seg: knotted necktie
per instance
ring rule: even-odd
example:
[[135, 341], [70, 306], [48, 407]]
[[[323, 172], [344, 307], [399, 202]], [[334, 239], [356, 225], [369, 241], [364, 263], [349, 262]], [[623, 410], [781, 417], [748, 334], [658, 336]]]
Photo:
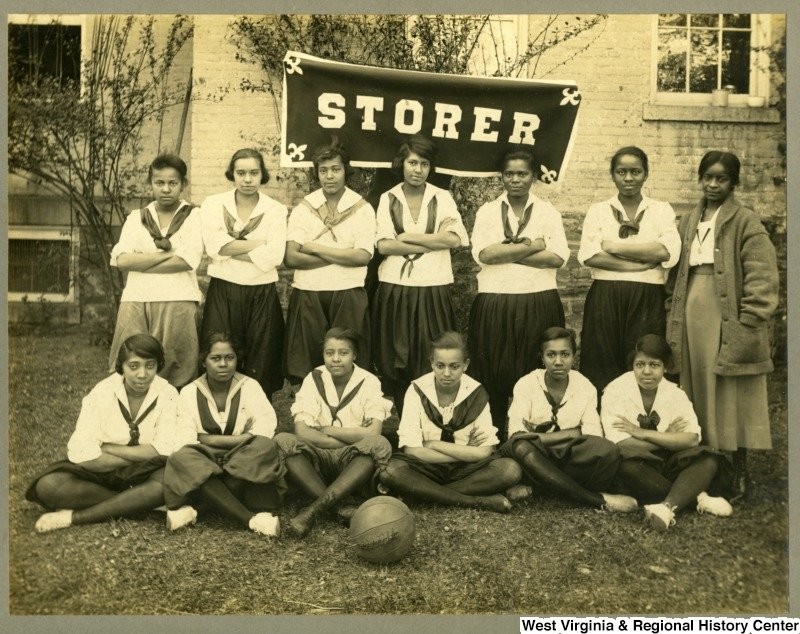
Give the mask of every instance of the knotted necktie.
[[323, 204], [320, 208], [316, 209], [304, 198], [301, 202], [319, 218], [326, 227], [310, 241], [316, 241], [326, 233], [330, 232], [334, 241], [339, 242], [333, 228], [346, 220], [365, 204], [367, 204], [365, 200], [361, 198], [349, 208], [337, 214], [335, 211], [325, 212], [322, 211], [323, 207], [327, 207], [327, 203]]
[[128, 410], [120, 399], [118, 397], [118, 405], [124, 419], [129, 427], [130, 439], [127, 446], [138, 446], [140, 434], [138, 427], [139, 425], [155, 407], [157, 403], [157, 397], [142, 414], [141, 412], [135, 421], [133, 419]]
[[235, 220], [231, 213], [223, 206], [223, 217], [228, 235], [233, 238], [239, 240], [245, 239], [246, 236], [258, 227], [264, 217], [263, 213], [253, 218], [249, 219], [244, 228], [238, 231], [234, 230]]
[[639, 414], [637, 418], [640, 428], [650, 430], [656, 430], [658, 425], [660, 421], [660, 417], [658, 413], [653, 409], [649, 414]]
[[[398, 198], [390, 192], [388, 194], [390, 202], [390, 213], [396, 236], [404, 232], [404, 228], [402, 219], [403, 211], [403, 207]], [[425, 231], [426, 235], [434, 233], [437, 217], [437, 199], [435, 195], [428, 203], [428, 214]], [[400, 275], [401, 279], [405, 273], [410, 277], [414, 266], [414, 262], [423, 256], [422, 252], [415, 254], [407, 254], [402, 256], [405, 261], [401, 268]]]
[[618, 234], [620, 239], [624, 239], [632, 235], [638, 234], [641, 221], [646, 209], [641, 210], [635, 217], [633, 221], [629, 220], [620, 210], [612, 206], [611, 208], [615, 218], [620, 225]]
[[453, 417], [448, 423], [444, 423], [443, 416], [439, 410], [416, 384], [412, 382], [414, 388], [421, 401], [424, 413], [431, 422], [442, 431], [440, 440], [453, 443], [455, 432], [466, 427], [476, 420], [478, 416], [482, 413], [488, 402], [488, 394], [482, 385], [476, 389], [453, 409]]
[[551, 407], [551, 420], [549, 421], [532, 426], [528, 421], [523, 421], [529, 429], [532, 428], [533, 433], [546, 433], [549, 431], [562, 431], [558, 423], [558, 412], [564, 405], [566, 401], [559, 403], [556, 402], [547, 390], [543, 390], [546, 398]]
[[531, 218], [533, 209], [532, 201], [525, 209], [521, 220], [518, 226], [516, 233], [512, 231], [508, 217], [509, 206], [505, 201], [501, 201], [501, 213], [502, 223], [505, 239], [501, 242], [504, 244], [518, 244], [523, 242], [525, 238], [521, 237], [521, 233], [525, 229]]
[[183, 205], [173, 216], [168, 227], [166, 236], [162, 236], [158, 226], [147, 208], [141, 210], [140, 215], [142, 224], [147, 230], [154, 241], [156, 247], [161, 250], [168, 251], [172, 250], [172, 246], [169, 239], [179, 230], [194, 208], [192, 205]]
[[338, 413], [352, 401], [359, 391], [363, 384], [365, 379], [363, 379], [347, 394], [343, 396], [337, 405], [331, 405], [327, 399], [321, 371], [316, 369], [312, 371], [312, 376], [318, 391], [324, 402], [329, 409], [332, 417], [332, 424], [338, 421], [341, 427], [343, 422], [338, 418]]

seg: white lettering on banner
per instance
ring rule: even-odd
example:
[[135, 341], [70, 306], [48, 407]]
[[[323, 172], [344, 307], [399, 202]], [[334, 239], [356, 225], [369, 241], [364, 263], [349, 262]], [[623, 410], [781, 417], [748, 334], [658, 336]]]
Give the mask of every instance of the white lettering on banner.
[[497, 142], [499, 133], [496, 131], [490, 131], [491, 122], [495, 122], [500, 121], [502, 114], [502, 110], [492, 108], [474, 107], [475, 122], [475, 126], [470, 138], [471, 141], [476, 141]]
[[[343, 95], [335, 93], [322, 93], [318, 99], [318, 109], [321, 116], [317, 118], [319, 125], [324, 128], [340, 128], [344, 126], [346, 119], [345, 113], [341, 110], [345, 105], [345, 99]], [[337, 106], [340, 108], [333, 108]]]
[[756, 617], [742, 618], [720, 617], [688, 617], [684, 618], [656, 617], [647, 618], [627, 617], [612, 618], [608, 617], [561, 618], [553, 617], [520, 617], [520, 633], [589, 634], [596, 632], [612, 632], [616, 634], [656, 634], [686, 632], [694, 634], [717, 633], [746, 634], [755, 634], [761, 632], [800, 632], [800, 619], [787, 617]]
[[[422, 127], [423, 106], [419, 101], [413, 100], [402, 100], [397, 103], [395, 110], [395, 115], [394, 126], [397, 131], [403, 134], [414, 134], [420, 131]], [[412, 119], [410, 123], [406, 123], [406, 112], [412, 112]]]
[[383, 111], [384, 101], [383, 97], [379, 97], [364, 95], [357, 95], [356, 100], [356, 109], [363, 109], [362, 126], [363, 130], [375, 131], [377, 128], [374, 117], [376, 111]]
[[[460, 105], [436, 102], [434, 106], [436, 114], [431, 136], [435, 138], [459, 139], [460, 133], [457, 125], [463, 120], [463, 111]], [[326, 93], [321, 93], [318, 99], [319, 125], [323, 128], [341, 128], [345, 125], [347, 118], [345, 97], [338, 93]], [[394, 113], [394, 129], [401, 134], [413, 134], [421, 131], [424, 107], [418, 100], [402, 99], [395, 104]], [[476, 106], [472, 109], [475, 122], [469, 140], [492, 143], [497, 143], [499, 139], [499, 131], [491, 129], [493, 124], [501, 122], [503, 118], [503, 110]], [[534, 114], [514, 111], [513, 115], [514, 125], [507, 142], [533, 146], [535, 142], [535, 133], [540, 125], [540, 117]], [[362, 111], [361, 129], [367, 131], [377, 131], [376, 113], [384, 111], [384, 98], [367, 95], [356, 95], [355, 108]]]
[[537, 115], [533, 114], [518, 112], [514, 112], [514, 118], [515, 124], [511, 135], [509, 139], [510, 143], [534, 145], [535, 141], [533, 132], [539, 128], [540, 123], [540, 119]]
[[433, 137], [453, 139], [458, 139], [458, 132], [456, 124], [461, 121], [462, 110], [460, 106], [453, 104], [439, 103], [435, 103], [436, 116], [435, 125], [431, 135]]

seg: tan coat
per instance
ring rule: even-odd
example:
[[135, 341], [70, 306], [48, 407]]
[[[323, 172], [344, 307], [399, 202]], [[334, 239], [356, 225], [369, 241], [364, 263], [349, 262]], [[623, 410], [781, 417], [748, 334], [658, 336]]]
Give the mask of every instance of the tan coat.
[[[769, 323], [778, 303], [779, 282], [775, 250], [758, 215], [750, 209], [742, 207], [732, 194], [719, 209], [714, 236], [714, 262], [716, 294], [721, 303], [722, 322], [720, 347], [714, 371], [718, 375], [729, 376], [762, 374], [774, 370], [770, 354]], [[679, 231], [682, 241], [681, 256], [678, 265], [671, 269], [666, 286], [667, 297], [666, 308], [668, 315], [666, 337], [673, 351], [675, 367], [680, 367], [684, 332], [684, 321], [689, 271], [689, 252], [706, 201], [702, 199], [698, 206], [679, 220]]]

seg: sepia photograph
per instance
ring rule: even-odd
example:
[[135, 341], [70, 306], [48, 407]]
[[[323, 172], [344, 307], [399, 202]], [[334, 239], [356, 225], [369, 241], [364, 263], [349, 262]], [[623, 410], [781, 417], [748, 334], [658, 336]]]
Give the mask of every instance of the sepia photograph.
[[562, 13], [436, 13], [419, 3], [419, 13], [139, 13], [8, 13], [7, 22], [8, 609], [11, 616], [185, 615], [320, 616], [313, 629], [328, 631], [340, 616], [481, 615], [786, 615], [790, 613], [787, 271], [787, 13], [608, 13]]

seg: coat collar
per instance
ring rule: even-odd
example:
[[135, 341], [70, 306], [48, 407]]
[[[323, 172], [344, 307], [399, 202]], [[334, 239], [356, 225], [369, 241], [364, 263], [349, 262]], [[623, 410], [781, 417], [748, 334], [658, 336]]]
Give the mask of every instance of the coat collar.
[[[715, 238], [719, 235], [721, 228], [735, 216], [741, 205], [732, 193], [719, 208], [715, 228]], [[701, 219], [703, 210], [706, 204], [706, 198], [703, 196], [691, 214], [689, 224], [689, 235], [693, 235], [696, 230]]]

